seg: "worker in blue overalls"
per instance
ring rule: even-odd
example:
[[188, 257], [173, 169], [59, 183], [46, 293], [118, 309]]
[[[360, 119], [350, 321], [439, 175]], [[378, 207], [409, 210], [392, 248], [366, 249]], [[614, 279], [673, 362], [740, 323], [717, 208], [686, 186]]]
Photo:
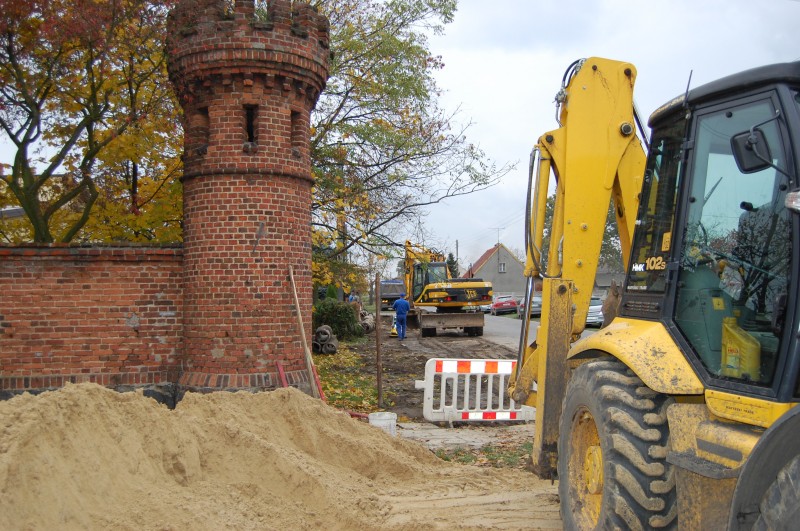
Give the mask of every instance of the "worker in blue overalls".
[[396, 300], [392, 305], [392, 309], [394, 309], [396, 313], [396, 326], [398, 338], [401, 341], [405, 339], [406, 333], [406, 327], [407, 315], [410, 310], [410, 305], [406, 298], [405, 293], [402, 293], [399, 299]]

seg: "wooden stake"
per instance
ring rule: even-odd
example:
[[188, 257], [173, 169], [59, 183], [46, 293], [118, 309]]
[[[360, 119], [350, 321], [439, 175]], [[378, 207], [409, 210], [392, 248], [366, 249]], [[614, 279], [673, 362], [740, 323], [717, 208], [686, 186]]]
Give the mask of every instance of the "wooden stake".
[[380, 274], [376, 273], [375, 284], [376, 316], [375, 320], [376, 348], [377, 387], [377, 393], [378, 407], [383, 407], [382, 378], [381, 338], [381, 309]]
[[293, 272], [293, 266], [289, 265], [289, 275], [291, 283], [294, 301], [301, 341], [304, 350], [312, 396], [315, 398], [320, 398], [320, 393], [315, 376], [314, 365], [312, 355], [307, 343], [302, 317], [300, 310], [299, 302]]

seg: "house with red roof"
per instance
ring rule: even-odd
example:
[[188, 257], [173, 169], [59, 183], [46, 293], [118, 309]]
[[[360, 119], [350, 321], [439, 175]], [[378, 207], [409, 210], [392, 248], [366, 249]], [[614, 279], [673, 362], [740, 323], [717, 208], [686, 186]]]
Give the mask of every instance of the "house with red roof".
[[513, 295], [521, 299], [525, 294], [526, 279], [524, 275], [524, 263], [517, 258], [505, 245], [499, 243], [483, 253], [467, 270], [464, 276], [468, 278], [479, 278], [492, 283], [494, 295]]

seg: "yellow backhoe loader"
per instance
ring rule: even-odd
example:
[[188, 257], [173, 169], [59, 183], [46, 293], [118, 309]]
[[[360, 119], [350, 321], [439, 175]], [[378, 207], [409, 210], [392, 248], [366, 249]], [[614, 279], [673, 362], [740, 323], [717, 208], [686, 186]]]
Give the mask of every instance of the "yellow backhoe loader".
[[[533, 277], [543, 276], [541, 323], [534, 341], [526, 319], [521, 331], [518, 370], [508, 389], [514, 401], [537, 407], [533, 462], [538, 475], [558, 478], [562, 517], [566, 529], [797, 529], [800, 522], [800, 434], [800, 345], [800, 183], [800, 62], [771, 65], [739, 73], [690, 90], [653, 112], [649, 141], [632, 104], [636, 70], [633, 64], [591, 57], [570, 65], [557, 98], [559, 128], [540, 136], [532, 160], [528, 204], [526, 301], [531, 301]], [[617, 316], [597, 332], [581, 338], [594, 284], [609, 202], [613, 201], [626, 270], [619, 304], [605, 303]], [[552, 226], [544, 228], [545, 206], [551, 174], [556, 180]], [[549, 250], [542, 250], [544, 230], [549, 230]]]
[[436, 336], [437, 328], [448, 329], [462, 329], [468, 336], [483, 336], [484, 316], [479, 307], [492, 301], [492, 284], [477, 278], [453, 278], [446, 262], [443, 254], [412, 243], [408, 240], [405, 244], [405, 285], [413, 311], [409, 315], [409, 326], [419, 326], [422, 338]]

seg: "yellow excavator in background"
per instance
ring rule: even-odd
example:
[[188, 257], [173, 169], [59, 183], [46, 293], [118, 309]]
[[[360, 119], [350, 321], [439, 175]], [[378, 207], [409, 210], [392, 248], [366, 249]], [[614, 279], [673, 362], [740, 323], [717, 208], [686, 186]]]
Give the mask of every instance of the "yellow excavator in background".
[[491, 303], [492, 297], [492, 284], [476, 278], [453, 278], [446, 262], [443, 254], [406, 241], [404, 262], [406, 291], [412, 308], [408, 318], [410, 327], [419, 326], [422, 338], [436, 336], [437, 328], [448, 329], [461, 328], [468, 336], [483, 336], [484, 315], [479, 306]]
[[[633, 105], [634, 65], [591, 57], [570, 65], [557, 98], [559, 128], [540, 136], [532, 158], [526, 234], [528, 283], [526, 301], [532, 300], [533, 277], [542, 276], [542, 313], [536, 339], [531, 341], [527, 318], [521, 332], [517, 370], [508, 387], [514, 401], [537, 407], [533, 462], [538, 475], [558, 478], [562, 518], [566, 529], [753, 529], [795, 529], [800, 513], [800, 408], [793, 407], [800, 401], [800, 183], [800, 62], [771, 65], [739, 73], [691, 90], [658, 108], [651, 116], [649, 145]], [[606, 304], [617, 316], [597, 332], [581, 338], [594, 283], [608, 208], [612, 199], [627, 273], [618, 304]], [[551, 227], [543, 226], [551, 172], [555, 178], [555, 205]], [[549, 230], [546, 270], [542, 268], [544, 230]]]

